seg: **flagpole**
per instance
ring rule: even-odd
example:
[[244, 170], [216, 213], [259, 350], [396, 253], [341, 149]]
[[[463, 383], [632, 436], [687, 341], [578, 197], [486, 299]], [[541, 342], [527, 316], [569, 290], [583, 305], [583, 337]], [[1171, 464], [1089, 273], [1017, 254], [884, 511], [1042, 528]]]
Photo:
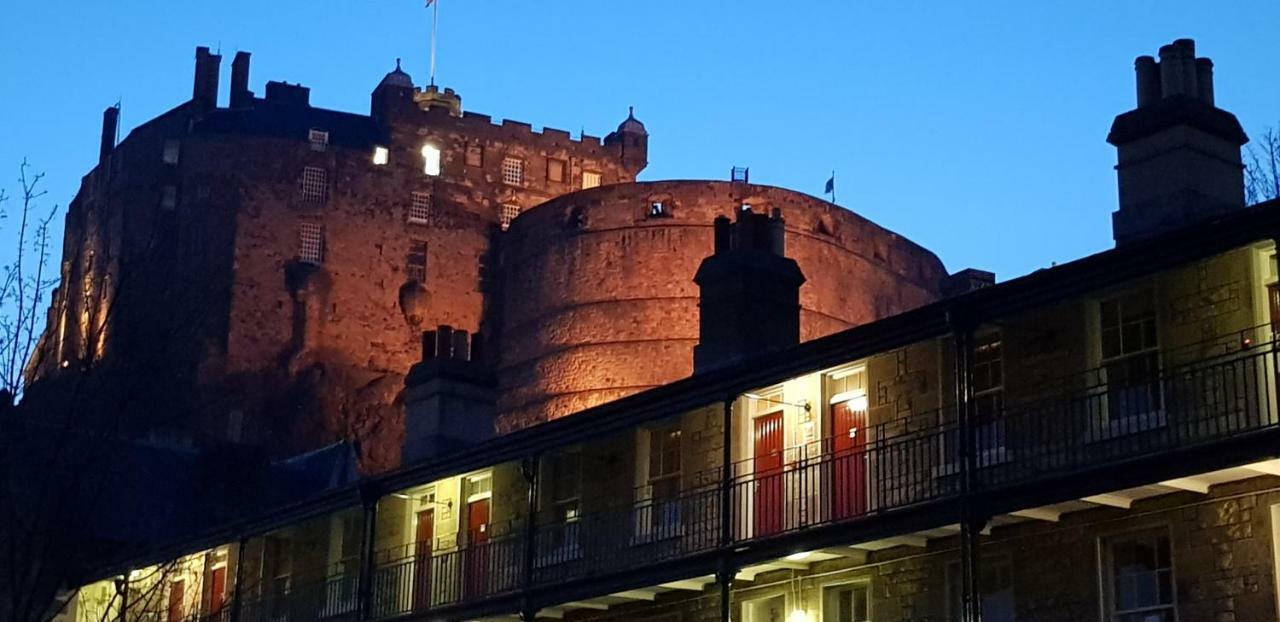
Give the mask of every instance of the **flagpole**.
[[836, 191], [835, 176], [835, 172], [833, 169], [831, 177], [831, 185], [832, 189], [831, 194], [831, 203], [836, 205]]
[[433, 10], [431, 38], [430, 59], [430, 85], [435, 86], [436, 62], [436, 47], [438, 20], [438, 16], [439, 0], [432, 0], [430, 4]]

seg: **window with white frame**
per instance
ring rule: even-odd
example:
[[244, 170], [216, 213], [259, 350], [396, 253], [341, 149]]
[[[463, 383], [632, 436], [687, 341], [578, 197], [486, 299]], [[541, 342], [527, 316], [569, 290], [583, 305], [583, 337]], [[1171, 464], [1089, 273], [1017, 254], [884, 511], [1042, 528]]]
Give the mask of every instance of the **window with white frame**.
[[180, 160], [180, 140], [165, 140], [162, 156], [162, 161], [166, 164], [177, 165]]
[[420, 283], [425, 283], [427, 275], [427, 254], [428, 246], [425, 241], [417, 240], [412, 240], [407, 254], [406, 263], [406, 276], [409, 281]]
[[997, 329], [977, 334], [974, 339], [972, 368], [973, 418], [977, 448], [984, 462], [999, 461], [1006, 448], [1006, 427], [1003, 417], [1004, 399], [1003, 348], [1001, 332]]
[[291, 540], [286, 537], [272, 535], [265, 537], [263, 545], [262, 574], [265, 580], [271, 619], [281, 619], [287, 615], [287, 599], [283, 597], [288, 593], [290, 587], [292, 570], [292, 551]]
[[1106, 388], [1106, 414], [1109, 422], [1131, 422], [1139, 426], [1159, 423], [1152, 418], [1161, 411], [1163, 406], [1159, 375], [1159, 348], [1157, 330], [1155, 295], [1153, 288], [1140, 288], [1099, 302], [1100, 369]]
[[582, 174], [582, 188], [585, 189], [595, 188], [601, 185], [601, 175], [599, 172], [589, 171], [584, 171]]
[[380, 166], [388, 164], [389, 160], [389, 148], [382, 146], [375, 146], [372, 158], [372, 164]]
[[822, 591], [823, 604], [822, 611], [822, 622], [870, 622], [870, 593], [869, 584], [865, 582], [856, 582], [825, 586]]
[[649, 510], [649, 525], [661, 538], [675, 533], [667, 533], [679, 528], [680, 520], [680, 501], [682, 466], [682, 431], [678, 422], [672, 424], [648, 428], [648, 452], [647, 485], [650, 501]]
[[318, 129], [310, 129], [308, 133], [308, 138], [311, 150], [316, 151], [325, 151], [329, 142], [329, 134], [327, 131]]
[[316, 264], [322, 264], [324, 259], [324, 232], [321, 224], [312, 222], [300, 222], [299, 260], [305, 263]]
[[506, 231], [510, 226], [514, 219], [520, 215], [521, 209], [519, 205], [511, 204], [504, 204], [501, 206], [500, 221], [501, 230]]
[[1102, 576], [1106, 602], [1107, 622], [1173, 622], [1175, 618], [1174, 576], [1171, 543], [1167, 528], [1161, 527], [1140, 532], [1115, 536], [1104, 540], [1102, 548]]
[[301, 191], [303, 201], [310, 203], [323, 203], [327, 198], [327, 170], [323, 168], [308, 166], [304, 168], [301, 180]]
[[519, 158], [510, 156], [503, 159], [501, 170], [503, 182], [510, 185], [523, 185], [524, 181], [524, 161]]
[[431, 176], [438, 176], [441, 171], [441, 153], [440, 149], [432, 145], [424, 145], [421, 151], [424, 161], [424, 174]]
[[407, 220], [411, 223], [422, 224], [428, 222], [432, 205], [432, 196], [429, 192], [419, 191], [414, 191], [411, 195], [411, 200], [407, 216]]
[[545, 563], [557, 563], [579, 558], [581, 554], [579, 531], [581, 484], [581, 451], [571, 449], [551, 455], [546, 463], [548, 491], [547, 498], [555, 523], [554, 528], [548, 532], [544, 542], [540, 542], [543, 548], [540, 553]]

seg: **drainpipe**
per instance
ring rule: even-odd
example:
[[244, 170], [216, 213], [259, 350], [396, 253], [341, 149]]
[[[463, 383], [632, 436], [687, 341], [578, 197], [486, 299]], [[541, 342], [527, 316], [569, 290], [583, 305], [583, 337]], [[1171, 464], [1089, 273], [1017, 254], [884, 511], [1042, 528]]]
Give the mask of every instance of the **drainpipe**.
[[238, 541], [236, 552], [236, 564], [232, 587], [233, 593], [230, 615], [230, 622], [240, 622], [242, 606], [242, 590], [244, 561], [247, 538], [242, 536]]
[[962, 619], [966, 622], [981, 622], [982, 616], [979, 563], [980, 559], [979, 539], [986, 522], [972, 500], [974, 489], [977, 460], [975, 430], [973, 425], [972, 378], [972, 352], [973, 332], [969, 320], [959, 318], [955, 308], [948, 312], [948, 322], [953, 326], [953, 340], [955, 353], [953, 374], [958, 425], [957, 435], [960, 443], [961, 560], [962, 582]]
[[533, 583], [536, 553], [536, 518], [538, 494], [539, 455], [523, 458], [521, 469], [527, 485], [527, 509], [524, 560], [523, 568], [525, 595], [522, 601], [521, 619], [525, 622], [534, 622], [538, 608], [534, 604], [530, 595]]
[[377, 511], [380, 494], [371, 486], [362, 486], [360, 491], [364, 512], [364, 520], [362, 538], [362, 555], [360, 571], [358, 575], [357, 594], [357, 619], [362, 620], [372, 619], [372, 586], [375, 567], [375, 550]]
[[733, 538], [732, 468], [733, 410], [734, 396], [728, 396], [723, 403], [722, 444], [722, 461], [720, 517], [720, 547], [721, 551], [717, 576], [720, 591], [719, 599], [720, 622], [731, 622], [731, 594], [732, 584], [735, 574], [729, 556], [732, 550]]

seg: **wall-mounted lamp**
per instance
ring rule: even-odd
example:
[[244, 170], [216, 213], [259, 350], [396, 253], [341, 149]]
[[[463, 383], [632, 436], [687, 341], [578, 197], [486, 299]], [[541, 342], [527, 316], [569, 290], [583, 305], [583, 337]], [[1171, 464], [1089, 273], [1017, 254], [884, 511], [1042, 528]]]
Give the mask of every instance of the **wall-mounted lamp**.
[[750, 399], [762, 401], [770, 403], [785, 405], [801, 408], [806, 412], [811, 412], [811, 406], [808, 401], [804, 400], [794, 403], [763, 396], [751, 392], [747, 392], [742, 395]]

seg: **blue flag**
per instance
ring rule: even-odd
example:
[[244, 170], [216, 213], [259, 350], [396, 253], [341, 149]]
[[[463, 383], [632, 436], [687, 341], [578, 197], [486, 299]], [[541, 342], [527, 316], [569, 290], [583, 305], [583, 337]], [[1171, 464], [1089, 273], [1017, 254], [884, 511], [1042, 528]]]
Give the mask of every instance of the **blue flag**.
[[833, 174], [826, 183], [825, 187], [824, 194], [830, 194], [834, 193], [834, 189], [835, 179]]

